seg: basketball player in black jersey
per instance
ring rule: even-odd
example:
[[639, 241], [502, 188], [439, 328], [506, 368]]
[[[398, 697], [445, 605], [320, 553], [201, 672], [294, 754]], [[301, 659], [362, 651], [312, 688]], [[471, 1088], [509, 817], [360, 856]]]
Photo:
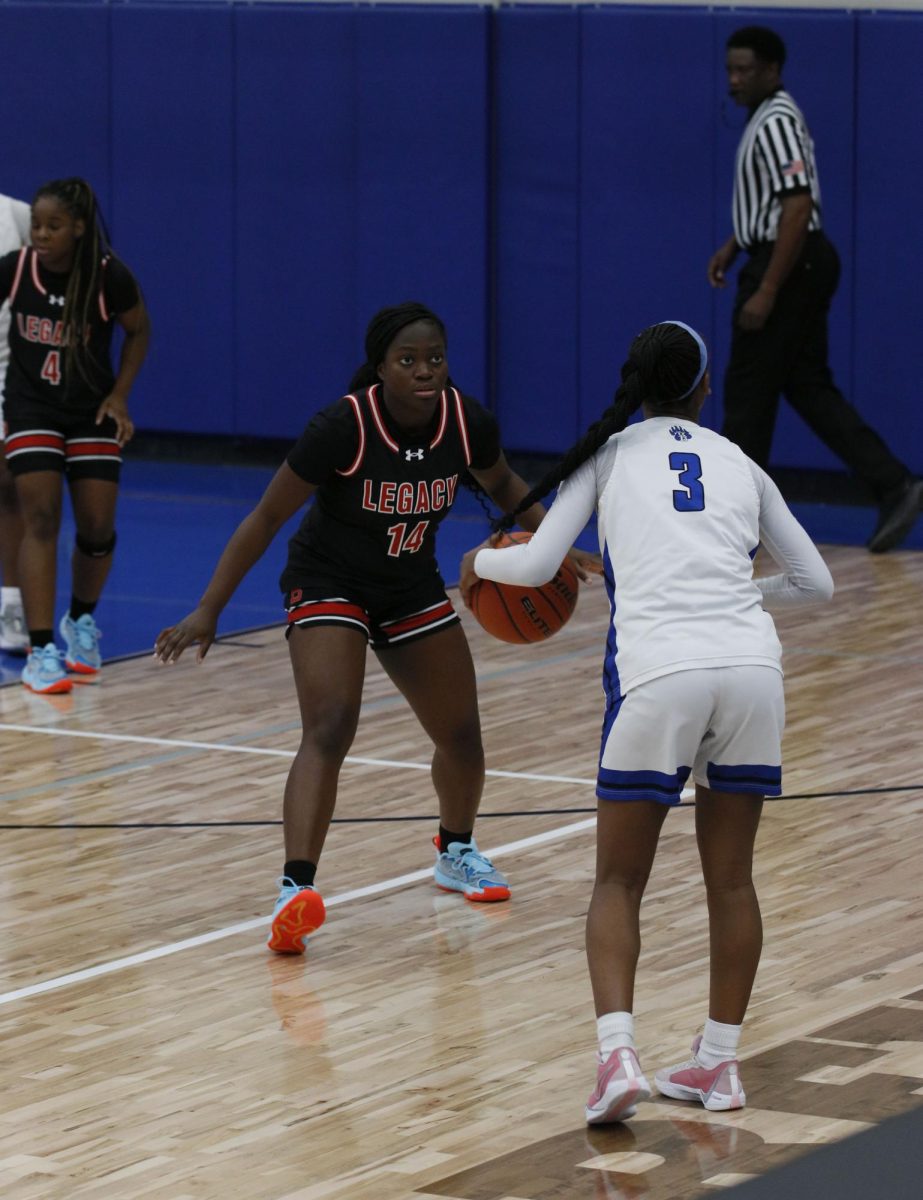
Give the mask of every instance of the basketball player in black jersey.
[[[99, 637], [93, 614], [111, 566], [122, 447], [134, 432], [127, 406], [128, 395], [146, 353], [149, 335], [148, 317], [137, 283], [128, 268], [112, 256], [90, 184], [80, 178], [52, 181], [38, 189], [31, 208], [31, 246], [0, 257], [0, 301], [10, 299], [9, 361], [5, 385], [6, 458], [13, 476], [25, 529], [19, 553], [20, 582], [31, 648], [21, 680], [31, 690], [45, 694], [70, 691], [72, 682], [65, 669], [90, 682], [100, 672]], [[59, 624], [66, 652], [56, 648], [53, 631], [58, 537], [66, 476], [76, 525], [71, 605]], [[125, 332], [117, 374], [111, 368], [110, 347], [116, 322]]]
[[[446, 359], [446, 332], [440, 319], [424, 306], [411, 302], [378, 312], [367, 329], [365, 363], [350, 383], [350, 394], [316, 415], [254, 509], [231, 536], [197, 609], [156, 638], [155, 658], [173, 664], [188, 645], [197, 642], [200, 662], [215, 638], [218, 617], [247, 571], [261, 556], [285, 521], [311, 498], [315, 499], [292, 540], [281, 582], [287, 608], [289, 645], [303, 725], [302, 740], [288, 778], [284, 797], [285, 866], [267, 945], [279, 953], [303, 953], [305, 937], [323, 923], [325, 908], [313, 881], [335, 805], [339, 772], [356, 732], [369, 644], [435, 744], [431, 774], [441, 808], [434, 881], [479, 903], [508, 899], [508, 881], [477, 848], [472, 832], [484, 782], [484, 762], [473, 664], [466, 637], [447, 594], [435, 559], [435, 532], [468, 474], [504, 512], [513, 509], [529, 487], [507, 464], [492, 414], [451, 386]], [[600, 569], [597, 557], [573, 551], [579, 575]], [[534, 531], [545, 512], [536, 504], [520, 516], [522, 528]]]

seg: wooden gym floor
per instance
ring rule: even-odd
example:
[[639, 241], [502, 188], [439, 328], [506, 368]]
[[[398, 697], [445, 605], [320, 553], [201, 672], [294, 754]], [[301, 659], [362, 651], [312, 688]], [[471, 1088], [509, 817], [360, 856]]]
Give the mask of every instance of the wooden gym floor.
[[[464, 614], [478, 667], [489, 774], [478, 835], [514, 883], [510, 904], [479, 907], [434, 889], [430, 876], [435, 821], [426, 743], [371, 655], [364, 710], [318, 881], [330, 912], [303, 959], [274, 958], [263, 945], [281, 861], [280, 792], [299, 729], [284, 641], [276, 629], [230, 638], [215, 647], [205, 666], [156, 667], [148, 657], [111, 664], [101, 684], [52, 701], [13, 686], [0, 690], [3, 822], [0, 1012], [5, 1084], [0, 1099], [0, 1190], [12, 1200], [200, 1200], [231, 1197], [253, 1200], [683, 1200], [720, 1194], [821, 1143], [833, 1142], [923, 1103], [923, 770], [921, 766], [923, 553], [909, 551], [876, 558], [857, 548], [825, 550], [839, 589], [832, 605], [779, 616], [787, 669], [786, 797], [767, 805], [757, 854], [767, 942], [742, 1048], [748, 1108], [724, 1115], [656, 1098], [625, 1125], [587, 1131], [582, 1109], [594, 1077], [594, 1023], [583, 950], [583, 923], [593, 875], [593, 799], [606, 602], [601, 583], [583, 590], [575, 619], [546, 645], [516, 648], [491, 640]], [[637, 1012], [638, 1047], [648, 1070], [683, 1057], [705, 1014], [708, 939], [689, 806], [670, 814], [645, 905]]]

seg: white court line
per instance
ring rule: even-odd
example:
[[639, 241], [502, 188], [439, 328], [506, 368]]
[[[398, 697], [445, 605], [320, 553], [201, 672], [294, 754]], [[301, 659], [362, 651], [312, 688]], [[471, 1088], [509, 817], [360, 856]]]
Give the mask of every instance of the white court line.
[[[295, 757], [295, 751], [221, 743], [211, 743], [179, 739], [158, 738], [139, 735], [128, 735], [89, 731], [69, 730], [50, 727], [0, 723], [0, 732], [6, 731], [139, 744], [181, 749], [197, 749], [256, 755], [280, 757], [291, 759]], [[556, 775], [495, 770], [487, 769], [486, 774], [492, 777], [519, 779], [543, 782], [567, 783], [594, 787], [597, 780]], [[430, 771], [430, 764], [349, 755], [344, 761], [348, 764]]]
[[[21, 999], [56, 990], [126, 969], [261, 927], [267, 927], [268, 917], [260, 917], [208, 933], [134, 954], [8, 992], [0, 995], [0, 1005], [5, 1005]], [[420, 870], [336, 895], [325, 901], [327, 908], [392, 890], [432, 877], [432, 868]], [[491, 855], [496, 856], [566, 837], [593, 827], [597, 820], [593, 817], [554, 830], [502, 845], [491, 851]]]

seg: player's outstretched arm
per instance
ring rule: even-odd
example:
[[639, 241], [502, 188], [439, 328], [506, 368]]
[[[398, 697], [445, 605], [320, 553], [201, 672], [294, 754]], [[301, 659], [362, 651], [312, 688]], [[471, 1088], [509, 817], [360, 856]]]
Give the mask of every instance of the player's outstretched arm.
[[301, 479], [287, 464], [283, 462], [258, 504], [239, 525], [225, 547], [207, 587], [196, 609], [175, 625], [162, 630], [155, 641], [154, 658], [161, 663], [175, 663], [190, 644], [198, 643], [197, 661], [201, 662], [215, 638], [219, 616], [244, 577], [266, 550], [281, 527], [313, 494], [316, 486]]

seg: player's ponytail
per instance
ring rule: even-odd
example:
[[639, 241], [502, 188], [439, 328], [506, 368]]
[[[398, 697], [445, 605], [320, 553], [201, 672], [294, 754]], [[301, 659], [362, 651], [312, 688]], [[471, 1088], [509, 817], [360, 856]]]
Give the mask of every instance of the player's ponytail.
[[689, 400], [701, 381], [707, 366], [707, 355], [700, 337], [689, 327], [679, 322], [664, 322], [646, 329], [633, 340], [626, 360], [621, 369], [621, 381], [614, 395], [612, 404], [561, 459], [530, 491], [512, 512], [492, 524], [495, 531], [506, 531], [514, 525], [517, 516], [545, 497], [548, 493], [594, 455], [612, 436], [625, 428], [633, 414], [645, 404], [653, 414], [661, 408], [676, 409], [677, 405]]

